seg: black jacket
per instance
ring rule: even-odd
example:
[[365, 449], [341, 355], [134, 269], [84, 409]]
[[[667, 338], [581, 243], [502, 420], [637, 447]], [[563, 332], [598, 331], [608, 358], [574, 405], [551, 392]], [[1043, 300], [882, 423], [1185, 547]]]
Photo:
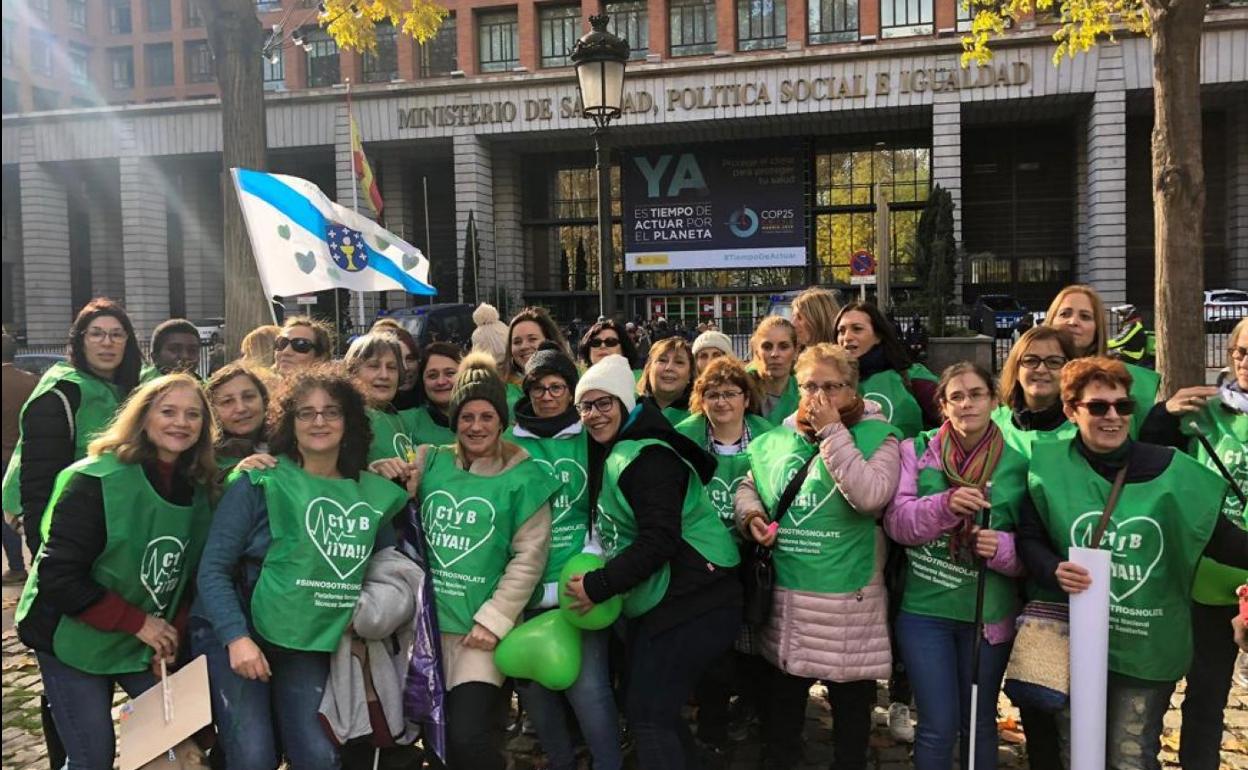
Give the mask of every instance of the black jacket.
[[[658, 438], [669, 446], [650, 446], [642, 450], [619, 478], [619, 487], [637, 516], [638, 538], [599, 570], [585, 574], [584, 585], [588, 597], [597, 603], [631, 590], [666, 564], [670, 565], [670, 586], [660, 603], [640, 619], [654, 633], [717, 608], [741, 604], [741, 588], [733, 569], [712, 564], [682, 538], [681, 525], [683, 504], [689, 481], [689, 466], [673, 457], [673, 452], [691, 465], [705, 485], [716, 471], [716, 460], [693, 441], [675, 431], [656, 407], [643, 402], [639, 411], [622, 428], [615, 441]], [[595, 510], [603, 479], [603, 465], [611, 447], [589, 441], [589, 485], [591, 510]]]
[[[22, 452], [19, 478], [23, 525], [26, 542], [32, 554], [37, 554], [41, 541], [40, 524], [59, 472], [75, 461], [75, 443], [64, 403], [56, 393], [48, 392], [28, 403], [22, 418]], [[53, 387], [68, 400], [70, 415], [76, 414], [81, 401], [80, 388], [75, 384], [62, 379]]]

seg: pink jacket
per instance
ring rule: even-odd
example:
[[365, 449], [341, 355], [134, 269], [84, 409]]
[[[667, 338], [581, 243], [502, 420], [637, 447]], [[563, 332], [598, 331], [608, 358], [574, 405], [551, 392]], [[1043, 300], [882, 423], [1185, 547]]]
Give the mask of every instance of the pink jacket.
[[[890, 538], [903, 546], [919, 546], [937, 539], [960, 525], [962, 518], [950, 509], [949, 502], [953, 489], [920, 498], [917, 493], [919, 472], [926, 469], [941, 469], [941, 451], [939, 439], [934, 434], [921, 457], [916, 459], [914, 440], [908, 439], [902, 443], [900, 453], [900, 479], [895, 496], [884, 516], [884, 529]], [[999, 532], [997, 554], [988, 561], [988, 568], [1009, 577], [1021, 577], [1024, 573], [1023, 565], [1017, 555], [1013, 532]], [[1014, 617], [985, 627], [984, 637], [993, 645], [1008, 640], [1014, 636]]]
[[[891, 671], [891, 656], [887, 623], [887, 593], [883, 583], [884, 537], [878, 529], [875, 540], [875, 570], [869, 583], [859, 591], [840, 594], [827, 594], [776, 588], [772, 616], [761, 632], [761, 651], [764, 657], [782, 671], [797, 676], [841, 682], [889, 678]], [[818, 435], [820, 458], [848, 502], [863, 515], [878, 519], [895, 492], [899, 473], [899, 444], [893, 436], [885, 439], [868, 461], [855, 446], [850, 431], [839, 422], [825, 427]], [[748, 539], [748, 520], [756, 513], [766, 513], [751, 475], [738, 486], [734, 502], [737, 525]], [[868, 401], [865, 419], [882, 419], [878, 407]], [[795, 428], [792, 415], [784, 422], [787, 429]]]

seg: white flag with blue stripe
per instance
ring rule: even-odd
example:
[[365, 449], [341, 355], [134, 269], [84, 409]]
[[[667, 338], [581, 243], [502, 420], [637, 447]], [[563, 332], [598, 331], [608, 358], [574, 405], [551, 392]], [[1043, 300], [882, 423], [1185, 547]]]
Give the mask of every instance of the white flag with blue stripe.
[[334, 288], [362, 291], [401, 290], [412, 294], [433, 295], [437, 292], [428, 283], [428, 261], [421, 251], [367, 218], [330, 200], [315, 184], [301, 178], [236, 168], [231, 170], [264, 290], [268, 296], [293, 296]]

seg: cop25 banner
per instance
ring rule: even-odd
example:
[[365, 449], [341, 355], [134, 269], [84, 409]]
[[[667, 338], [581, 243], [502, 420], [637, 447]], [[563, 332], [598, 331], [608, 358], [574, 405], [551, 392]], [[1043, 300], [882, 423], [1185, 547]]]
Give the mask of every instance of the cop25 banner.
[[679, 150], [639, 149], [622, 154], [623, 233], [626, 270], [649, 271], [688, 269], [725, 269], [802, 266], [806, 265], [805, 216], [802, 194], [803, 155], [799, 149], [767, 149], [764, 144], [720, 143], [688, 146]]

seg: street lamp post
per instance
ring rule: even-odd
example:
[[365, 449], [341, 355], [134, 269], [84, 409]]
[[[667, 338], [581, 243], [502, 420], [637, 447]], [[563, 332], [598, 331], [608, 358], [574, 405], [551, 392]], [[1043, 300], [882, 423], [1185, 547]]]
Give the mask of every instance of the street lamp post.
[[570, 58], [576, 68], [583, 116], [593, 121], [595, 128], [593, 132], [598, 188], [598, 258], [600, 314], [610, 318], [616, 314], [615, 300], [611, 214], [611, 188], [609, 155], [605, 140], [606, 127], [621, 114], [625, 66], [630, 54], [628, 42], [606, 30], [609, 17], [604, 14], [590, 17], [591, 31], [578, 40], [571, 51]]

